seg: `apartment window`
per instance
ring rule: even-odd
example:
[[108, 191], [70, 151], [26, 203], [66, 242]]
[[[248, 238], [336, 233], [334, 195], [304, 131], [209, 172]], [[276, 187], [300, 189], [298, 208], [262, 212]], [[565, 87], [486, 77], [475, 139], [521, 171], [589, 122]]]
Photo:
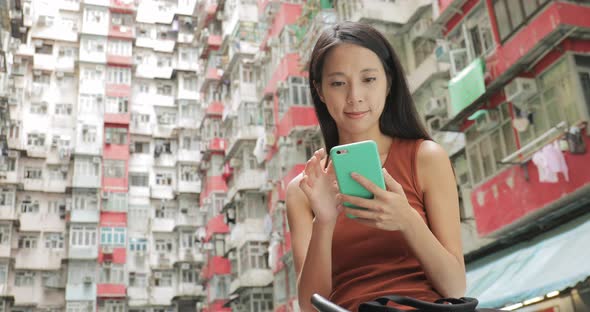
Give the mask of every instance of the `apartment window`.
[[97, 114], [102, 113], [101, 111], [102, 95], [94, 94], [80, 94], [79, 97], [79, 102], [80, 112], [91, 114]]
[[171, 287], [172, 283], [173, 273], [169, 271], [162, 271], [158, 272], [153, 272], [156, 276], [154, 280], [154, 283], [156, 287]]
[[35, 236], [29, 235], [25, 235], [18, 238], [18, 248], [21, 249], [35, 249], [37, 248], [37, 244], [38, 238]]
[[172, 95], [172, 86], [167, 84], [159, 84], [157, 87], [157, 94], [162, 95]]
[[155, 250], [160, 253], [171, 252], [173, 249], [173, 242], [171, 238], [166, 238], [168, 239], [156, 239], [155, 242]]
[[58, 57], [61, 58], [73, 58], [75, 55], [75, 51], [76, 51], [74, 47], [60, 47], [58, 53]]
[[98, 172], [99, 168], [100, 158], [95, 158], [91, 161], [92, 160], [79, 160], [75, 162], [75, 166], [76, 174], [77, 176], [96, 177], [98, 176]]
[[35, 276], [35, 272], [29, 271], [15, 271], [15, 286], [18, 287], [30, 287], [34, 286]]
[[128, 200], [128, 194], [125, 192], [108, 192], [107, 195], [108, 200], [104, 203], [103, 208], [107, 210], [116, 211], [125, 211], [127, 210]]
[[122, 284], [125, 282], [124, 273], [124, 266], [120, 265], [111, 264], [111, 266], [105, 267], [101, 267], [100, 272], [100, 282], [103, 283], [118, 284]]
[[37, 180], [41, 180], [43, 178], [42, 169], [37, 167], [25, 167], [24, 176], [25, 179]]
[[67, 179], [68, 168], [67, 167], [63, 167], [60, 165], [48, 165], [47, 167], [49, 180], [59, 181], [63, 181]]
[[250, 66], [242, 66], [242, 82], [245, 83], [254, 83], [254, 71], [252, 67]]
[[197, 182], [199, 179], [198, 173], [198, 169], [196, 166], [186, 165], [182, 165], [181, 168], [181, 181], [190, 182]]
[[147, 239], [145, 238], [130, 238], [129, 241], [129, 250], [132, 251], [146, 251], [147, 249]]
[[183, 82], [183, 86], [185, 90], [193, 92], [196, 92], [197, 90], [197, 78], [195, 77], [185, 77]]
[[124, 178], [125, 176], [125, 161], [123, 160], [104, 160], [104, 177], [107, 178]]
[[[0, 224], [0, 244], [3, 245], [8, 244], [10, 239], [11, 226], [7, 224]], [[0, 279], [0, 283], [4, 280]]]
[[547, 0], [494, 0], [494, 9], [499, 30], [501, 40], [504, 40], [526, 23], [541, 7], [549, 1]]
[[109, 54], [117, 55], [122, 56], [131, 56], [132, 54], [132, 42], [127, 40], [109, 40], [108, 45], [108, 50]]
[[6, 264], [0, 264], [0, 285], [6, 285], [7, 283], [7, 279], [8, 273], [7, 275], [8, 268], [8, 264], [4, 263]]
[[162, 113], [157, 114], [158, 124], [163, 125], [174, 125], [176, 122], [176, 112], [162, 112]]
[[[148, 286], [147, 280], [147, 276], [145, 273], [131, 272], [129, 274], [129, 286], [132, 287], [144, 288]], [[130, 312], [132, 311], [134, 310], [130, 310]]]
[[239, 106], [238, 111], [238, 127], [245, 126], [249, 126], [262, 125], [262, 118], [261, 113], [258, 107], [257, 103], [251, 102], [244, 102]]
[[36, 45], [35, 49], [35, 53], [38, 54], [45, 54], [49, 55], [53, 54], [53, 45], [45, 43], [44, 43], [39, 46]]
[[0, 206], [12, 206], [12, 205], [14, 201], [15, 192], [12, 191], [12, 190], [5, 188], [1, 189], [0, 190]]
[[134, 225], [139, 225], [143, 226], [142, 222], [149, 218], [150, 216], [149, 211], [150, 213], [150, 207], [148, 206], [136, 205], [129, 205], [128, 212], [129, 210], [129, 220], [131, 220]]
[[46, 233], [44, 234], [45, 242], [45, 248], [50, 249], [63, 249], [64, 247], [64, 237], [63, 233]]
[[137, 187], [148, 187], [149, 185], [149, 175], [148, 173], [130, 172], [129, 174], [130, 186]]
[[273, 296], [272, 292], [264, 291], [264, 292], [260, 290], [252, 293], [251, 302], [251, 310], [249, 311], [256, 312], [269, 312], [273, 311]]
[[55, 108], [55, 115], [66, 115], [68, 116], [72, 114], [73, 105], [68, 103], [56, 103]]
[[130, 84], [131, 82], [131, 72], [129, 68], [121, 67], [108, 67], [107, 70], [107, 81], [108, 83], [117, 84]]
[[47, 102], [33, 102], [35, 103], [31, 103], [30, 109], [30, 113], [33, 114], [43, 114], [43, 115], [47, 114]]
[[254, 195], [247, 195], [244, 199], [239, 205], [237, 211], [238, 217], [237, 215], [239, 221], [242, 222], [245, 220], [250, 218], [255, 219], [259, 219], [263, 218], [266, 214], [266, 209], [264, 204], [262, 200], [258, 196]]
[[172, 154], [171, 146], [171, 142], [169, 141], [159, 140], [155, 142], [155, 149], [154, 151], [156, 155], [156, 157], [160, 155], [161, 153]]
[[182, 232], [181, 235], [181, 247], [185, 249], [190, 249], [194, 247], [194, 242], [196, 237], [194, 232]]
[[104, 15], [104, 13], [100, 11], [96, 10], [89, 9], [85, 10], [85, 20], [86, 22], [95, 23], [100, 23]]
[[127, 113], [128, 111], [128, 102], [129, 102], [128, 98], [124, 97], [107, 97], [106, 102], [105, 112], [108, 113], [118, 114], [123, 113]]
[[168, 67], [172, 66], [172, 58], [167, 56], [157, 56], [157, 66], [160, 67]]
[[67, 304], [66, 312], [85, 312], [92, 311], [93, 309], [93, 302], [91, 301], [67, 301], [66, 306]]
[[85, 48], [86, 52], [91, 53], [103, 53], [105, 50], [105, 41], [98, 39], [87, 39], [85, 43]]
[[181, 279], [182, 283], [192, 284], [193, 283], [197, 283], [197, 271], [193, 269], [184, 269], [182, 270], [181, 271]]
[[127, 229], [123, 228], [101, 227], [101, 245], [125, 245], [126, 239], [126, 230]]
[[240, 268], [242, 272], [251, 269], [268, 269], [268, 265], [267, 261], [268, 259], [267, 255], [268, 243], [264, 242], [249, 241], [243, 245], [240, 249]]
[[125, 128], [106, 127], [105, 130], [105, 143], [108, 144], [115, 144], [122, 145], [127, 144], [127, 129]]
[[157, 218], [174, 219], [176, 216], [176, 211], [175, 207], [167, 206], [163, 204], [156, 208], [155, 213], [155, 217]]
[[98, 209], [98, 202], [97, 195], [95, 194], [89, 194], [87, 195], [74, 195], [74, 204], [72, 209], [75, 210], [86, 210], [93, 211]]
[[[229, 297], [230, 275], [215, 275], [210, 282], [211, 286], [210, 288], [211, 292], [210, 296], [210, 300], [225, 299]], [[247, 309], [246, 309], [246, 311], [252, 311]], [[272, 296], [271, 299], [272, 301]]]
[[39, 133], [29, 133], [27, 137], [27, 145], [30, 146], [34, 146], [41, 147], [45, 145], [45, 134]]
[[160, 173], [156, 174], [156, 185], [169, 186], [173, 185], [172, 184], [172, 174], [170, 173]]
[[493, 50], [494, 46], [493, 36], [488, 14], [486, 9], [482, 6], [476, 10], [468, 18], [466, 24], [467, 31], [475, 56], [487, 55], [489, 53]]
[[72, 226], [70, 233], [70, 245], [76, 247], [89, 247], [96, 246], [96, 238], [97, 234], [96, 231], [96, 227], [92, 226]]

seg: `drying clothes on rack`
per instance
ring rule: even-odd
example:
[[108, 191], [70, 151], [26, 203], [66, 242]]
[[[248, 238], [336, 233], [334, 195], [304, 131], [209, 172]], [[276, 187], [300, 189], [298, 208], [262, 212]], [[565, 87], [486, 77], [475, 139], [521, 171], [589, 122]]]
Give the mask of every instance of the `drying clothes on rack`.
[[569, 181], [569, 174], [567, 165], [563, 154], [557, 141], [545, 146], [533, 155], [532, 160], [538, 169], [540, 182], [555, 183], [559, 182], [558, 174], [562, 173], [566, 181]]

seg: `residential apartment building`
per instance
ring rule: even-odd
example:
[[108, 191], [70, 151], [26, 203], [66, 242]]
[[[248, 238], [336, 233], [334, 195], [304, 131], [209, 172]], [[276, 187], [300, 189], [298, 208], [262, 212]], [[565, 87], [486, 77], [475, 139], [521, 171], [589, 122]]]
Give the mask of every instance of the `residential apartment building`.
[[[343, 20], [369, 22], [383, 32], [397, 52], [420, 115], [434, 139], [446, 149], [454, 166], [460, 198], [461, 223], [468, 273], [468, 294], [479, 297], [483, 304], [525, 311], [584, 311], [589, 271], [580, 259], [587, 221], [588, 174], [587, 161], [589, 102], [588, 38], [590, 5], [587, 1], [495, 0], [309, 0], [158, 0], [148, 1], [114, 0], [0, 1], [0, 311], [280, 311], [299, 311], [290, 234], [286, 217], [285, 190], [289, 181], [301, 172], [312, 153], [323, 145], [308, 87], [307, 67], [312, 48], [322, 28]], [[568, 170], [550, 176], [542, 161], [546, 147], [558, 145]], [[539, 273], [558, 267], [574, 268], [541, 278]]]

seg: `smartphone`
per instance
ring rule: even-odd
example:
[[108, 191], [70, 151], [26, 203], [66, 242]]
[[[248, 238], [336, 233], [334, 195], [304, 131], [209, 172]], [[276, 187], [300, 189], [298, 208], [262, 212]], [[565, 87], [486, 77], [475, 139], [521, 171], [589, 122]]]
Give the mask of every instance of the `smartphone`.
[[[375, 196], [351, 177], [351, 173], [355, 172], [371, 181], [379, 187], [385, 190], [385, 184], [379, 155], [376, 142], [372, 140], [367, 140], [333, 147], [330, 151], [330, 156], [332, 160], [336, 177], [340, 192], [347, 195], [371, 199]], [[360, 209], [366, 209], [345, 202], [344, 205], [351, 208]], [[347, 214], [348, 218], [354, 218], [354, 216]]]

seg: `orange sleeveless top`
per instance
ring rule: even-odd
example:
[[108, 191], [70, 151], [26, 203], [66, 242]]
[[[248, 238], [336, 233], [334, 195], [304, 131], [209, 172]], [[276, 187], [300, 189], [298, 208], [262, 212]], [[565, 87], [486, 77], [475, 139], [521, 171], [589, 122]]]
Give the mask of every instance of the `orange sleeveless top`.
[[[442, 297], [434, 289], [431, 283], [399, 231], [385, 231], [362, 225], [347, 217], [342, 213], [338, 218], [334, 232], [332, 246], [332, 281], [333, 289], [329, 300], [351, 311], [357, 311], [360, 303], [372, 300], [381, 296], [394, 294], [413, 297], [421, 300], [434, 301]], [[416, 171], [416, 158], [418, 147], [423, 140], [409, 140], [394, 138], [387, 156], [384, 166], [396, 181], [401, 184], [409, 203], [422, 217], [426, 223], [428, 223], [424, 207], [423, 193], [418, 187]]]

